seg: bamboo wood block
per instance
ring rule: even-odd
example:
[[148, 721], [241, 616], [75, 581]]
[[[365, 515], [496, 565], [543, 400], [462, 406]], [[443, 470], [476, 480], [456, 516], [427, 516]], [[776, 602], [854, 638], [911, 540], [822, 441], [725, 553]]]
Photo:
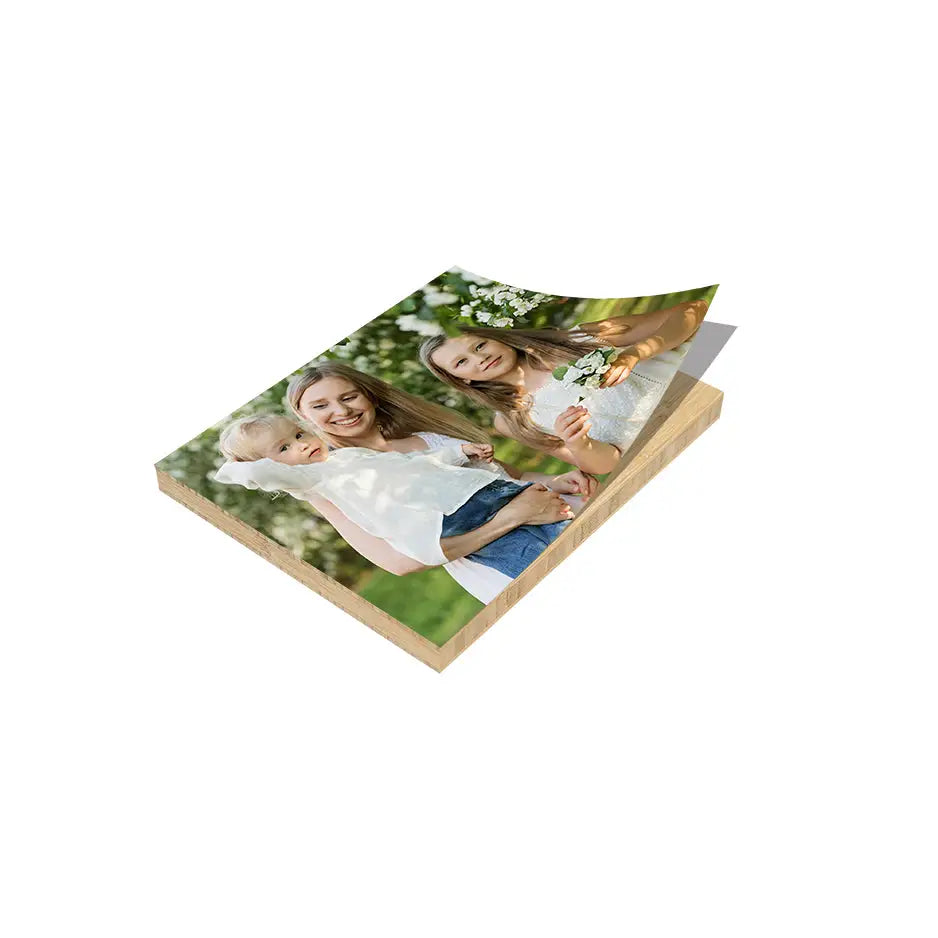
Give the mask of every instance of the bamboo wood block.
[[272, 540], [164, 472], [157, 469], [158, 484], [161, 490], [437, 671], [442, 671], [605, 521], [720, 416], [723, 392], [678, 372], [651, 418], [616, 470], [595, 497], [548, 549], [445, 644], [438, 646], [306, 562], [295, 557], [291, 551]]

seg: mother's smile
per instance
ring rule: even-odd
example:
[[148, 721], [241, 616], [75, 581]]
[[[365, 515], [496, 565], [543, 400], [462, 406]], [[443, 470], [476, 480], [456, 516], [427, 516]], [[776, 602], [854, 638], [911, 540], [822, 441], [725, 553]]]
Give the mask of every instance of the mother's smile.
[[334, 424], [345, 427], [354, 425], [359, 422], [363, 414], [360, 412], [356, 414], [348, 417], [336, 418], [331, 421]]

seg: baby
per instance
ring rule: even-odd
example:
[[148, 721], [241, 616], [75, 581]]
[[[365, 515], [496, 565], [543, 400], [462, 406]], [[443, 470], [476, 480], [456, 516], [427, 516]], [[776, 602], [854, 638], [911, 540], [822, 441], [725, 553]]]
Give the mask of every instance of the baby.
[[[430, 567], [447, 562], [439, 539], [464, 534], [483, 525], [530, 484], [494, 478], [491, 469], [466, 466], [471, 457], [491, 462], [493, 451], [490, 444], [462, 443], [422, 452], [379, 452], [354, 446], [330, 451], [320, 438], [284, 415], [263, 415], [239, 419], [222, 430], [220, 448], [229, 461], [215, 474], [216, 481], [269, 491], [281, 490], [306, 501], [314, 494], [329, 500], [363, 530], [388, 542], [392, 547]], [[552, 542], [568, 523], [564, 521], [540, 525], [521, 525], [467, 556], [514, 578]]]

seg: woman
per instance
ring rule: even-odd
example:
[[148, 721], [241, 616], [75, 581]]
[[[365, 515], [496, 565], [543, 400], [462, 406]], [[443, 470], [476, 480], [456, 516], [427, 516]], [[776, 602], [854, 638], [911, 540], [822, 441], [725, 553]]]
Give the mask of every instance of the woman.
[[[487, 434], [464, 417], [438, 405], [434, 405], [342, 363], [329, 361], [308, 369], [290, 381], [286, 399], [297, 417], [310, 423], [332, 447], [364, 447], [378, 451], [412, 452], [436, 448], [452, 441], [488, 442]], [[520, 524], [545, 524], [570, 518], [572, 510], [561, 494], [579, 508], [578, 496], [589, 497], [596, 489], [596, 480], [577, 470], [554, 478], [532, 473], [522, 474], [512, 467], [498, 464], [497, 472], [501, 477], [537, 482], [507, 504], [485, 525], [464, 535], [441, 539], [441, 547], [449, 562], [443, 568], [475, 597], [486, 603], [511, 582], [508, 576], [464, 558]], [[386, 542], [363, 531], [332, 504], [319, 498], [312, 503], [352, 547], [377, 566], [400, 575], [427, 568], [393, 549]]]
[[[420, 351], [421, 361], [440, 380], [466, 394], [472, 400], [495, 411], [495, 431], [572, 464], [587, 473], [602, 474], [611, 471], [646, 422], [668, 386], [708, 308], [706, 301], [686, 302], [664, 310], [585, 323], [569, 330], [477, 328], [464, 329], [458, 337], [435, 336], [424, 341]], [[568, 387], [551, 375], [555, 367], [574, 361], [590, 351], [611, 346], [619, 350], [598, 388]]]

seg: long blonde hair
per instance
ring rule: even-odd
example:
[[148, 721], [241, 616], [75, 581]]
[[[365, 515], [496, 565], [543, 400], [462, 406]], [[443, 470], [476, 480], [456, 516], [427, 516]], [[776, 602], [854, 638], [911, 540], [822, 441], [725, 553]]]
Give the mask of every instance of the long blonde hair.
[[[399, 390], [382, 380], [361, 372], [341, 362], [325, 361], [307, 369], [292, 378], [288, 385], [286, 397], [290, 407], [300, 419], [305, 419], [299, 407], [302, 396], [312, 385], [325, 378], [332, 377], [344, 378], [357, 388], [375, 407], [378, 430], [385, 438], [391, 440], [404, 438], [420, 432], [438, 433], [459, 439], [482, 443], [489, 442], [488, 434], [465, 417], [442, 406], [428, 402], [412, 394]], [[338, 448], [357, 445], [352, 439], [330, 435], [318, 427], [317, 430], [331, 446]]]
[[[555, 448], [563, 445], [563, 440], [538, 428], [530, 418], [531, 397], [523, 387], [497, 381], [472, 381], [467, 383], [451, 375], [433, 362], [431, 356], [445, 341], [448, 336], [440, 335], [428, 338], [421, 344], [420, 357], [422, 362], [439, 380], [463, 393], [477, 404], [491, 409], [501, 416], [511, 431], [511, 436], [537, 448]], [[536, 370], [551, 371], [559, 365], [568, 363], [595, 349], [609, 346], [585, 329], [507, 329], [474, 327], [460, 330], [462, 334], [496, 341], [515, 349], [520, 364], [527, 364]]]

